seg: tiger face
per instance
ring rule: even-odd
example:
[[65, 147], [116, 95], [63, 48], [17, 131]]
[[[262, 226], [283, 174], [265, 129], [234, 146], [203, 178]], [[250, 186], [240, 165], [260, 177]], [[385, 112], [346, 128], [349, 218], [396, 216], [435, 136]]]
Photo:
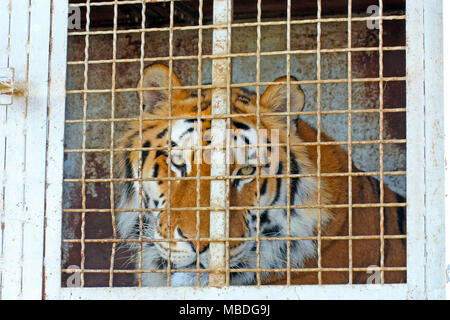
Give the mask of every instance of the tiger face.
[[[155, 89], [143, 92], [143, 107], [145, 120], [132, 126], [119, 143], [121, 148], [136, 148], [142, 150], [124, 152], [121, 159], [121, 177], [129, 180], [122, 185], [118, 207], [131, 211], [119, 213], [117, 221], [120, 238], [155, 240], [144, 242], [142, 250], [142, 269], [147, 270], [165, 270], [170, 256], [171, 269], [182, 270], [209, 267], [209, 243], [206, 239], [210, 237], [210, 211], [206, 208], [210, 208], [211, 172], [211, 116], [212, 93], [207, 89], [199, 96], [180, 89], [174, 89], [169, 97], [169, 91], [156, 89], [169, 87], [170, 79], [174, 88], [182, 85], [175, 74], [170, 75], [167, 67], [157, 64], [146, 68], [140, 87]], [[244, 269], [230, 274], [232, 285], [247, 285], [256, 283], [255, 273], [243, 271], [257, 267], [257, 249], [260, 253], [259, 267], [263, 269], [285, 268], [288, 260], [286, 241], [273, 238], [314, 236], [319, 222], [325, 224], [331, 215], [325, 208], [319, 213], [317, 209], [291, 209], [289, 214], [286, 208], [289, 200], [291, 205], [313, 206], [318, 204], [316, 177], [288, 177], [282, 175], [316, 175], [316, 169], [297, 132], [294, 117], [278, 116], [273, 113], [287, 112], [287, 84], [276, 84], [268, 87], [260, 98], [259, 109], [256, 94], [240, 89], [233, 89], [231, 93], [230, 108], [233, 115], [229, 120], [230, 130], [227, 134], [228, 170], [229, 207], [238, 209], [229, 211], [229, 238], [241, 239], [229, 242], [229, 264], [231, 269]], [[292, 267], [302, 267], [306, 259], [314, 256], [316, 252], [315, 243], [311, 240], [290, 241], [290, 262]], [[293, 112], [302, 110], [304, 103], [304, 95], [300, 87], [291, 85], [289, 109]], [[172, 273], [171, 285], [197, 285], [196, 272], [180, 272]], [[143, 274], [143, 284], [147, 286], [165, 286], [167, 282], [165, 273], [148, 273]], [[322, 183], [321, 201], [327, 201], [327, 190]], [[208, 284], [208, 273], [202, 273], [201, 281], [204, 286]], [[261, 273], [263, 282], [271, 277], [270, 273]], [[151, 209], [140, 216], [139, 212], [130, 209]], [[256, 240], [258, 229], [261, 241], [258, 249]], [[280, 78], [275, 82], [285, 82], [287, 78]], [[140, 249], [140, 244], [133, 244], [136, 250]], [[174, 120], [159, 120], [170, 116]], [[141, 183], [132, 179], [144, 178]], [[136, 252], [136, 262], [141, 260]]]

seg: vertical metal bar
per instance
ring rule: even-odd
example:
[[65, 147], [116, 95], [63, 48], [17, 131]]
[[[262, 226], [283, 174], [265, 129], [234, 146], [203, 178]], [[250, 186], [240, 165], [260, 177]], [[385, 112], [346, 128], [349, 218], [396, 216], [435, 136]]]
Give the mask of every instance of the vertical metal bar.
[[[256, 55], [257, 59], [256, 68], [257, 66], [256, 75], [256, 79], [257, 85], [256, 89], [257, 107], [256, 113], [257, 119], [257, 125], [256, 129], [257, 133], [257, 167], [256, 178], [257, 188], [256, 186], [257, 194], [257, 202], [259, 207], [261, 206], [260, 177], [260, 163], [261, 165], [260, 156], [260, 121], [261, 123], [260, 114], [260, 95], [261, 67], [261, 16], [262, 12], [261, 5], [261, 0], [258, 0], [257, 5], [257, 46]], [[258, 271], [256, 274], [257, 285], [260, 286], [261, 284], [261, 274], [259, 271], [261, 263], [261, 252], [260, 254], [261, 244], [260, 240], [261, 236], [260, 232], [261, 210], [259, 209], [257, 210], [256, 233], [256, 244], [257, 262], [256, 267]]]
[[[82, 209], [85, 210], [86, 208], [86, 184], [85, 180], [86, 176], [86, 141], [87, 119], [87, 113], [88, 99], [87, 95], [88, 85], [89, 57], [89, 48], [90, 44], [89, 40], [90, 20], [90, 0], [87, 0], [86, 7], [86, 29], [87, 33], [85, 37], [85, 51], [84, 64], [83, 105], [82, 128], [82, 150], [81, 178], [82, 180], [81, 185]], [[85, 255], [85, 244], [86, 210], [81, 213], [81, 250], [80, 254], [81, 258], [80, 265], [81, 274], [80, 275], [81, 287], [85, 286], [84, 285], [84, 277]]]
[[[142, 146], [143, 144], [143, 109], [142, 107], [144, 103], [143, 100], [143, 79], [144, 73], [145, 43], [145, 31], [146, 13], [146, 1], [142, 0], [141, 7], [141, 30], [140, 63], [140, 70], [139, 93], [139, 99], [140, 103], [139, 112], [139, 145]], [[138, 263], [138, 270], [142, 271], [143, 259], [143, 213], [144, 212], [140, 211], [138, 221], [139, 219], [139, 240]], [[143, 181], [139, 180], [139, 209], [143, 209]], [[138, 169], [138, 175], [139, 179], [142, 179], [142, 151], [139, 152]], [[140, 272], [138, 276], [138, 286], [141, 287], [143, 274]]]
[[60, 296], [61, 286], [61, 250], [62, 228], [62, 205], [64, 145], [62, 142], [64, 138], [65, 94], [67, 43], [68, 3], [57, 0], [52, 0], [52, 24], [51, 33], [52, 45], [50, 49], [50, 55], [48, 101], [48, 120], [46, 178], [45, 213], [45, 232], [43, 298], [56, 298]]
[[[173, 89], [172, 76], [173, 78], [173, 61], [174, 29], [174, 1], [170, 1], [170, 11], [169, 34], [169, 94], [168, 98], [169, 106], [169, 119], [173, 115], [172, 111]], [[167, 271], [167, 285], [170, 286], [171, 282], [171, 242], [169, 242], [168, 248]], [[168, 163], [171, 163], [172, 149], [171, 139], [172, 133], [172, 121], [169, 121], [168, 130]], [[168, 235], [169, 241], [175, 236], [171, 234], [171, 202], [169, 200], [167, 210], [168, 208]], [[172, 186], [171, 181], [168, 181], [168, 199], [171, 199]], [[169, 170], [169, 177], [172, 171]]]
[[[349, 278], [348, 283], [351, 284], [353, 283], [353, 274], [352, 270], [353, 264], [352, 245], [353, 243], [351, 238], [353, 234], [353, 227], [352, 223], [353, 219], [353, 210], [352, 206], [353, 202], [352, 185], [352, 160], [353, 156], [352, 143], [352, 106], [353, 102], [352, 97], [352, 53], [353, 52], [349, 51], [347, 58], [348, 95], [348, 161], [348, 171], [349, 175], [348, 180], [348, 229], [349, 237], [348, 244], [349, 266]], [[350, 51], [352, 47], [352, 0], [348, 0], [348, 22], [347, 26], [348, 40], [347, 46]]]
[[[226, 197], [227, 193], [226, 186], [226, 182], [221, 180], [213, 180], [211, 183], [211, 190], [210, 205], [213, 209], [210, 216], [210, 268], [215, 271], [210, 273], [210, 286], [220, 287], [225, 285], [226, 281], [225, 258], [225, 244], [213, 240], [226, 237]], [[218, 58], [213, 60], [213, 71], [212, 115], [222, 115], [227, 113], [227, 102], [229, 93], [226, 87], [231, 76], [231, 70], [230, 59], [226, 58]], [[230, 46], [229, 39], [229, 31], [228, 27], [231, 22], [232, 4], [232, 0], [215, 0], [213, 13], [214, 17], [214, 23], [216, 27], [213, 32], [213, 55], [223, 55], [227, 54]], [[211, 177], [225, 176], [227, 172], [226, 155], [225, 148], [227, 123], [225, 119], [213, 119], [211, 125], [211, 134], [212, 138], [211, 145]]]
[[44, 233], [45, 177], [46, 147], [47, 124], [48, 71], [50, 40], [50, 0], [45, 0], [31, 3], [30, 11], [29, 59], [28, 96], [25, 129], [26, 135], [25, 166], [24, 206], [25, 206], [23, 230], [23, 271], [22, 282], [24, 299], [42, 299], [42, 278]]
[[[380, 110], [379, 117], [379, 140], [383, 142], [384, 136], [384, 80], [383, 82], [384, 72], [383, 31], [384, 30], [383, 25], [383, 0], [379, 0], [379, 47], [379, 76], [380, 80], [379, 85], [379, 101], [380, 105], [379, 110]], [[384, 226], [384, 206], [383, 208], [384, 200], [384, 144], [380, 143], [379, 149], [379, 153], [380, 175], [380, 198], [379, 200], [381, 205], [380, 208], [380, 257], [381, 279], [381, 283], [384, 284], [384, 255], [385, 251]]]
[[[286, 86], [287, 102], [286, 112], [288, 113], [286, 120], [286, 138], [287, 144], [286, 148], [287, 158], [287, 173], [290, 174], [291, 172], [291, 148], [290, 144], [291, 126], [291, 114], [290, 116], [291, 108], [291, 82], [290, 67], [291, 58], [290, 54], [286, 54], [286, 70], [287, 82]], [[290, 207], [292, 199], [291, 198], [291, 187], [292, 178], [288, 176], [287, 181], [287, 205], [286, 209], [287, 215], [287, 238], [291, 237], [291, 209]], [[291, 48], [291, 0], [287, 0], [287, 24], [286, 35], [287, 51], [289, 52]], [[291, 283], [291, 261], [290, 257], [291, 249], [291, 241], [287, 239], [286, 244], [286, 261], [287, 259], [286, 267], [287, 285], [289, 286]]]
[[[110, 127], [110, 171], [109, 173], [111, 181], [110, 183], [110, 198], [111, 216], [111, 220], [113, 232], [113, 238], [117, 240], [116, 219], [115, 214], [114, 191], [114, 184], [112, 180], [114, 177], [114, 140], [115, 122], [111, 120]], [[115, 101], [116, 91], [115, 93], [116, 85], [115, 81], [116, 75], [116, 63], [115, 61], [117, 57], [117, 32], [118, 10], [118, 2], [119, 1], [115, 0], [113, 9], [114, 13], [113, 24], [114, 22], [113, 31], [113, 55], [111, 82], [112, 83], [111, 90], [111, 119], [115, 119]], [[113, 274], [115, 260], [116, 248], [117, 244], [114, 242], [111, 249], [110, 266], [109, 282], [109, 286], [112, 288], [113, 284], [114, 272]]]
[[[202, 70], [202, 65], [203, 67], [202, 56], [203, 51], [202, 48], [203, 34], [201, 26], [203, 25], [203, 0], [199, 0], [199, 18], [198, 23], [199, 27], [198, 32], [198, 38], [197, 77], [197, 84], [199, 87], [197, 91], [197, 96], [199, 97], [197, 103], [197, 136], [200, 137], [202, 136], [201, 115], [201, 99]], [[201, 199], [200, 194], [200, 167], [202, 151], [202, 139], [198, 138], [196, 142], [197, 143], [196, 147], [201, 149], [195, 149], [196, 169], [196, 206], [200, 208], [200, 203]], [[200, 212], [198, 209], [196, 212], [196, 259], [196, 269], [200, 271]], [[197, 272], [197, 284], [199, 287], [201, 283], [200, 276], [200, 272]]]
[[444, 135], [443, 120], [444, 116], [443, 85], [443, 31], [442, 26], [443, 2], [439, 0], [433, 0], [424, 2], [425, 66], [425, 98], [426, 112], [425, 116], [426, 166], [426, 209], [425, 213], [426, 233], [426, 271], [425, 275], [426, 283], [426, 294], [428, 299], [445, 299], [445, 284], [446, 280], [445, 253], [445, 208], [444, 201], [445, 197], [444, 172]]
[[[321, 75], [321, 36], [322, 38], [321, 31], [322, 7], [322, 0], [317, 0], [317, 46], [316, 51], [317, 59], [316, 63], [318, 84], [317, 85], [317, 143], [318, 141], [317, 150], [317, 190], [318, 194], [317, 203], [319, 206], [322, 202], [321, 197], [321, 149], [320, 145], [321, 139], [321, 94], [321, 86], [320, 82], [322, 78]], [[321, 211], [319, 207], [318, 213], [319, 211], [317, 230], [317, 240], [318, 260], [317, 264], [318, 270], [318, 283], [322, 285], [322, 270], [321, 272], [322, 264], [321, 246], [322, 242], [321, 240], [322, 232], [322, 224]]]
[[[419, 299], [425, 298], [425, 243], [424, 239], [425, 229], [424, 221], [425, 203], [424, 197], [425, 193], [425, 165], [424, 116], [425, 112], [424, 85], [425, 72], [424, 67], [424, 24], [423, 20], [424, 4], [423, 0], [407, 0], [406, 5], [406, 40], [407, 48], [406, 52], [407, 100], [407, 169], [408, 173], [407, 186], [407, 219], [408, 223], [407, 230], [407, 264], [408, 270], [407, 274], [408, 292], [409, 297]], [[414, 191], [415, 196], [411, 196]]]

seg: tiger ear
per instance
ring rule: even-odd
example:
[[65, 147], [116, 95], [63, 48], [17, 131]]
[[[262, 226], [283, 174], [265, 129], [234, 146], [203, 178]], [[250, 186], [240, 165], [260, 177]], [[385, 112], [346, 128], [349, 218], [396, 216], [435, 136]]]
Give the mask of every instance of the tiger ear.
[[[146, 90], [144, 89], [159, 88], [168, 88], [171, 80], [173, 87], [181, 86], [182, 84], [174, 72], [170, 76], [170, 71], [167, 66], [160, 64], [154, 64], [144, 69], [143, 76], [138, 84], [138, 88], [143, 88], [143, 108], [145, 112], [151, 113], [165, 103], [169, 98], [169, 89], [153, 90]], [[186, 92], [181, 89], [172, 89], [172, 98], [178, 98]]]
[[[287, 112], [288, 99], [287, 94], [287, 77], [281, 77], [277, 79], [276, 78], [275, 82], [281, 82], [281, 84], [274, 84], [268, 87], [265, 91], [261, 98], [261, 104], [270, 109], [276, 112]], [[299, 112], [303, 110], [305, 102], [305, 96], [303, 91], [299, 85], [290, 84], [290, 112]], [[295, 77], [291, 76], [291, 81], [298, 81]], [[295, 115], [290, 118], [293, 119], [298, 118]]]

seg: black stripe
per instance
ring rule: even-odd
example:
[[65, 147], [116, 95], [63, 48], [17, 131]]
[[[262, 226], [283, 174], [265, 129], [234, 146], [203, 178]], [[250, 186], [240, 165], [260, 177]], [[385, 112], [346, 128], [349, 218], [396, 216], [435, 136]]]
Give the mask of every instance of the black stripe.
[[270, 227], [262, 230], [262, 235], [266, 237], [275, 237], [280, 235], [281, 227], [277, 225]]
[[[296, 177], [292, 179], [290, 194], [291, 200], [291, 205], [294, 205], [295, 201], [295, 196], [297, 193], [297, 191], [299, 179], [300, 178]], [[300, 173], [300, 169], [297, 161], [294, 154], [291, 151], [290, 155], [291, 167], [291, 174], [298, 174]]]
[[157, 162], [154, 167], [153, 177], [156, 178], [158, 176], [159, 170], [159, 165]]
[[265, 179], [262, 185], [260, 190], [260, 194], [261, 196], [265, 195], [267, 188], [267, 183], [268, 179]]
[[155, 159], [159, 157], [160, 156], [166, 156], [167, 158], [168, 154], [166, 151], [164, 151], [159, 150], [156, 152]]
[[[125, 178], [128, 179], [132, 179], [133, 177], [132, 168], [131, 163], [128, 157], [129, 156], [129, 152], [126, 153], [125, 164]], [[125, 187], [124, 190], [126, 195], [128, 199], [132, 196], [134, 192], [133, 184], [131, 181], [128, 181], [124, 182]]]
[[270, 224], [271, 222], [270, 218], [269, 220], [268, 212], [270, 211], [266, 210], [262, 212], [260, 216], [260, 225], [265, 224]]
[[234, 121], [232, 123], [236, 128], [244, 130], [250, 130], [250, 127], [246, 124], [240, 122]]
[[160, 138], [164, 137], [168, 130], [166, 127], [164, 130], [159, 133], [158, 133], [156, 137], [159, 139], [162, 139]]
[[[142, 156], [142, 164], [145, 164], [145, 162], [149, 154], [149, 150], [145, 150], [147, 151], [143, 151]], [[147, 141], [143, 146], [143, 148], [150, 148], [151, 146], [151, 145], [150, 141]]]
[[194, 128], [192, 127], [188, 129], [184, 132], [183, 133], [179, 138], [180, 139], [182, 139], [185, 135], [194, 131]]
[[150, 198], [146, 192], [144, 190], [144, 205], [145, 209], [148, 209], [149, 207]]

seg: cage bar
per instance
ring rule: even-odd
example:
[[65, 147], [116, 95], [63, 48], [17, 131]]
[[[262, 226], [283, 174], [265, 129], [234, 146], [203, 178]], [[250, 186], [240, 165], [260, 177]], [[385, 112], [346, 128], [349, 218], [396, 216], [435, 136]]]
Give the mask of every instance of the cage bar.
[[[209, 273], [210, 286], [219, 288], [157, 288], [153, 296], [165, 298], [181, 295], [203, 298], [219, 292], [222, 297], [258, 296], [283, 297], [288, 293], [295, 297], [323, 297], [327, 294], [341, 293], [347, 297], [384, 297], [384, 290], [389, 290], [393, 297], [426, 294], [422, 284], [433, 275], [420, 275], [423, 263], [412, 269], [420, 273], [412, 279], [410, 267], [423, 251], [411, 252], [409, 248], [416, 248], [425, 243], [416, 236], [419, 241], [411, 247], [410, 230], [408, 225], [408, 236], [385, 234], [382, 221], [385, 208], [408, 206], [408, 220], [412, 203], [391, 204], [384, 202], [382, 193], [378, 204], [355, 204], [351, 199], [353, 177], [380, 177], [382, 190], [384, 176], [405, 176], [408, 172], [408, 186], [417, 180], [409, 165], [407, 171], [389, 171], [384, 169], [383, 156], [387, 145], [408, 143], [408, 153], [411, 143], [410, 136], [422, 139], [420, 125], [415, 135], [408, 131], [408, 139], [387, 139], [383, 136], [384, 114], [411, 111], [403, 106], [393, 109], [385, 109], [383, 103], [384, 85], [389, 82], [408, 81], [408, 104], [412, 96], [410, 89], [421, 88], [417, 82], [422, 77], [385, 77], [383, 73], [383, 56], [385, 52], [406, 50], [411, 58], [411, 42], [405, 46], [387, 47], [383, 45], [383, 28], [379, 32], [380, 42], [378, 47], [352, 48], [352, 21], [367, 21], [374, 18], [352, 17], [352, 0], [348, 0], [348, 18], [323, 18], [321, 11], [322, 0], [317, 0], [319, 11], [316, 19], [294, 20], [290, 19], [291, 1], [288, 1], [287, 21], [261, 22], [261, 0], [257, 4], [258, 11], [257, 22], [245, 23], [232, 23], [232, 0], [215, 0], [215, 20], [213, 25], [202, 25], [202, 0], [199, 5], [199, 26], [173, 27], [173, 1], [171, 1], [170, 27], [146, 29], [145, 24], [145, 0], [131, 1], [88, 2], [79, 5], [89, 10], [90, 6], [111, 6], [115, 9], [113, 30], [92, 31], [88, 26], [87, 31], [69, 32], [70, 36], [84, 36], [89, 48], [89, 36], [112, 34], [114, 51], [112, 59], [90, 60], [87, 51], [83, 61], [71, 61], [67, 64], [85, 66], [85, 84], [82, 90], [68, 90], [66, 94], [81, 94], [85, 97], [83, 119], [60, 121], [60, 124], [81, 124], [85, 129], [88, 124], [103, 123], [111, 128], [111, 140], [118, 123], [139, 121], [141, 129], [145, 119], [141, 111], [139, 118], [117, 118], [113, 110], [105, 119], [86, 119], [86, 95], [93, 93], [110, 94], [113, 108], [117, 93], [137, 92], [141, 98], [144, 91], [153, 89], [145, 88], [116, 88], [114, 75], [111, 89], [90, 89], [87, 85], [87, 69], [92, 66], [111, 63], [113, 76], [119, 63], [138, 62], [141, 67], [141, 78], [144, 64], [158, 60], [166, 61], [173, 73], [173, 63], [178, 60], [197, 60], [197, 85], [179, 87], [196, 90], [199, 97], [202, 89], [213, 89], [213, 112], [211, 116], [201, 116], [199, 101], [197, 114], [191, 119], [210, 119], [217, 134], [213, 134], [213, 156], [211, 176], [152, 178], [144, 178], [141, 171], [138, 179], [118, 179], [113, 177], [114, 165], [112, 161], [114, 153], [126, 151], [139, 151], [141, 160], [143, 151], [158, 150], [167, 150], [167, 147], [135, 148], [117, 148], [112, 140], [108, 148], [87, 148], [85, 139], [82, 147], [64, 150], [65, 154], [81, 153], [83, 157], [83, 173], [87, 155], [94, 152], [109, 153], [111, 165], [108, 178], [87, 178], [84, 172], [81, 178], [60, 179], [64, 182], [82, 184], [84, 192], [88, 183], [106, 183], [110, 185], [110, 208], [87, 208], [83, 201], [81, 208], [58, 209], [49, 203], [50, 211], [78, 214], [82, 213], [84, 231], [87, 216], [92, 212], [110, 214], [113, 222], [116, 213], [125, 211], [139, 213], [140, 239], [117, 239], [114, 229], [112, 239], [91, 239], [83, 232], [79, 238], [61, 240], [66, 244], [80, 244], [82, 255], [86, 244], [103, 243], [114, 246], [109, 268], [85, 268], [82, 258], [82, 269], [64, 268], [54, 268], [53, 261], [47, 261], [50, 283], [55, 283], [52, 272], [68, 274], [80, 274], [83, 279], [86, 274], [106, 274], [109, 278], [109, 288], [87, 292], [85, 289], [67, 288], [60, 290], [49, 289], [50, 296], [69, 297], [74, 298], [98, 296], [105, 297], [123, 297], [129, 294], [128, 298], [150, 297], [144, 287], [131, 292], [112, 287], [117, 274], [138, 274], [139, 278], [148, 273], [167, 273], [169, 286], [171, 275], [176, 271], [170, 267], [170, 253], [167, 270], [143, 270], [142, 263], [134, 269], [124, 270], [114, 268], [114, 249], [117, 244], [137, 242], [142, 250], [145, 244], [159, 241], [146, 239], [142, 235], [143, 214], [155, 210], [142, 208], [142, 197], [140, 208], [123, 210], [115, 208], [112, 200], [115, 182], [138, 181], [142, 190], [142, 184], [147, 181], [173, 181], [191, 180], [196, 181], [197, 200], [195, 207], [183, 208], [172, 208], [169, 203], [168, 211], [185, 210], [196, 210], [197, 230], [196, 242], [209, 241], [211, 253], [210, 266], [204, 269], [200, 269], [198, 248], [196, 268], [185, 272], [197, 273], [197, 286], [202, 273]], [[230, 114], [230, 92], [233, 87], [256, 86], [258, 95], [258, 111], [260, 87], [276, 83], [261, 81], [260, 58], [279, 54], [286, 56], [288, 96], [292, 84], [315, 85], [318, 91], [318, 111], [292, 112], [288, 102], [288, 112], [272, 114], [277, 116], [310, 115], [317, 116], [318, 137], [316, 142], [300, 144], [316, 147], [319, 155], [317, 174], [285, 174], [268, 176], [288, 180], [288, 189], [293, 178], [314, 177], [319, 180], [319, 199], [316, 206], [291, 205], [288, 192], [287, 206], [264, 206], [232, 207], [227, 200], [231, 178], [235, 180], [225, 163], [228, 148], [224, 145], [227, 137], [223, 134], [233, 116], [246, 116]], [[240, 270], [229, 270], [229, 243], [235, 241], [255, 241], [260, 246], [260, 230], [255, 238], [229, 238], [228, 220], [230, 211], [245, 208], [259, 211], [267, 209], [288, 209], [288, 231], [290, 209], [303, 208], [334, 208], [347, 209], [349, 218], [349, 236], [327, 236], [321, 232], [320, 216], [317, 237], [294, 237], [288, 233], [286, 237], [267, 237], [264, 241], [287, 241], [287, 268], [275, 269], [262, 269], [260, 263], [260, 253], [257, 249], [258, 262], [255, 268], [245, 269], [245, 272], [255, 272], [260, 286], [262, 272], [286, 273], [288, 287], [239, 287], [246, 294], [237, 294], [236, 288], [228, 288], [231, 274]], [[408, 271], [408, 285], [356, 286], [332, 286], [322, 289], [292, 286], [290, 278], [292, 272], [317, 272], [319, 285], [325, 272], [346, 272], [352, 285], [354, 272], [366, 272], [368, 268], [356, 267], [352, 264], [351, 248], [354, 240], [380, 240], [380, 256], [384, 256], [384, 241], [390, 239], [408, 239], [408, 267], [385, 267], [382, 258], [380, 270], [383, 278], [385, 271]], [[298, 240], [318, 240], [318, 253], [319, 263], [317, 268], [292, 268], [289, 263], [291, 242]], [[331, 268], [321, 265], [321, 240], [338, 240], [349, 241], [349, 267]], [[355, 208], [375, 208], [380, 210], [380, 235], [360, 236], [352, 234], [352, 213]], [[320, 179], [331, 177], [344, 177], [348, 179], [349, 203], [324, 205], [320, 201]], [[369, 82], [379, 83], [380, 93], [380, 108], [376, 110], [354, 110], [352, 104], [352, 84]], [[352, 152], [355, 145], [379, 145], [380, 155], [380, 169], [373, 172], [353, 172], [351, 166]], [[321, 142], [321, 116], [330, 114], [348, 116], [349, 125], [347, 141]], [[327, 146], [340, 146], [348, 148], [348, 173], [323, 173], [320, 168], [321, 149]], [[353, 116], [366, 113], [380, 115], [380, 129], [378, 138], [373, 140], [353, 141], [352, 136]], [[296, 54], [313, 54], [317, 54], [317, 79], [290, 81], [290, 56]], [[319, 30], [317, 38], [318, 48], [314, 50], [290, 50], [291, 35], [289, 31], [292, 26], [307, 23], [315, 24]], [[326, 84], [348, 84], [348, 110], [323, 110], [321, 103], [321, 87]], [[377, 77], [359, 78], [352, 76], [352, 55], [356, 52], [375, 52], [379, 54], [380, 69]], [[321, 28], [324, 23], [342, 22], [347, 24], [348, 39], [346, 48], [325, 49], [321, 47]], [[231, 53], [231, 29], [250, 26], [257, 27], [257, 49], [255, 53]], [[231, 59], [237, 57], [254, 57], [258, 60], [256, 81], [231, 85]], [[261, 52], [261, 27], [272, 25], [287, 26], [287, 50]], [[170, 53], [168, 57], [146, 58], [144, 54], [145, 34], [155, 31], [170, 31]], [[321, 56], [325, 53], [342, 53], [346, 55], [348, 76], [344, 79], [327, 79], [321, 75]], [[124, 4], [142, 4], [143, 10], [141, 28], [132, 30], [117, 30], [117, 7]], [[173, 56], [173, 31], [198, 30], [198, 55]], [[134, 59], [118, 59], [116, 53], [116, 43], [118, 35], [127, 33], [141, 33], [141, 57]], [[419, 63], [425, 58], [421, 54], [420, 39], [412, 38], [411, 31], [417, 32], [421, 25], [410, 27], [409, 17], [415, 23], [421, 16], [420, 11], [411, 14], [418, 6], [424, 8], [425, 4], [409, 2], [406, 15], [377, 17], [381, 25], [388, 20], [407, 20], [409, 38], [419, 49], [411, 61]], [[202, 238], [199, 234], [199, 214], [205, 210], [210, 212], [211, 224], [210, 237]], [[213, 85], [203, 85], [201, 77], [203, 59], [213, 59]], [[209, 207], [200, 207], [199, 186], [202, 181], [211, 181], [211, 199]], [[214, 36], [214, 52], [205, 56], [202, 51], [202, 32], [212, 29]], [[411, 223], [413, 231], [421, 230], [421, 223], [430, 223], [429, 219], [413, 218]], [[173, 116], [171, 110], [168, 117], [160, 117], [170, 123], [176, 120], [190, 118]], [[58, 193], [53, 186], [49, 188], [48, 199]], [[170, 237], [161, 241], [168, 243], [184, 241]], [[50, 146], [55, 145], [57, 140], [51, 133], [49, 137]], [[415, 168], [420, 167], [424, 160], [415, 158]], [[422, 99], [414, 105], [420, 114]], [[422, 120], [408, 115], [415, 125]], [[178, 88], [170, 83], [168, 89], [171, 95], [173, 90]], [[289, 150], [293, 146], [289, 141], [284, 146]], [[260, 113], [256, 112], [257, 122], [260, 123]], [[169, 157], [174, 148], [168, 145]], [[422, 95], [425, 90], [419, 90], [415, 95]], [[51, 228], [53, 218], [48, 216]], [[142, 130], [140, 131], [140, 141], [142, 146]], [[257, 149], [262, 146], [258, 138]], [[288, 133], [291, 125], [287, 120]], [[237, 179], [244, 179], [250, 176], [242, 176]], [[49, 164], [55, 162], [49, 158]], [[259, 173], [257, 177], [259, 191]], [[380, 0], [381, 9], [384, 3]], [[53, 82], [51, 87], [58, 86]]]
[[[213, 62], [213, 86], [217, 86], [222, 88], [213, 90], [211, 112], [213, 116], [217, 115], [226, 114], [228, 109], [230, 91], [227, 85], [231, 76], [231, 61], [228, 59], [215, 59]], [[230, 47], [230, 36], [229, 24], [231, 23], [232, 9], [232, 0], [214, 0], [214, 24], [219, 28], [214, 30], [213, 37], [213, 54], [225, 54], [229, 53]], [[213, 208], [222, 208], [223, 211], [216, 211], [210, 215], [210, 236], [211, 240], [225, 237], [226, 225], [226, 210], [227, 186], [224, 181], [216, 180], [211, 180], [211, 191], [210, 206]], [[213, 118], [211, 125], [211, 132], [212, 138], [211, 145], [212, 149], [211, 154], [211, 177], [223, 176], [227, 173], [226, 156], [226, 151], [224, 147], [226, 144], [226, 136], [227, 122], [223, 119], [217, 119]], [[211, 242], [210, 247], [210, 268], [216, 272], [210, 274], [210, 278], [209, 282], [210, 286], [220, 287], [226, 285], [225, 260], [225, 243], [215, 242]]]

